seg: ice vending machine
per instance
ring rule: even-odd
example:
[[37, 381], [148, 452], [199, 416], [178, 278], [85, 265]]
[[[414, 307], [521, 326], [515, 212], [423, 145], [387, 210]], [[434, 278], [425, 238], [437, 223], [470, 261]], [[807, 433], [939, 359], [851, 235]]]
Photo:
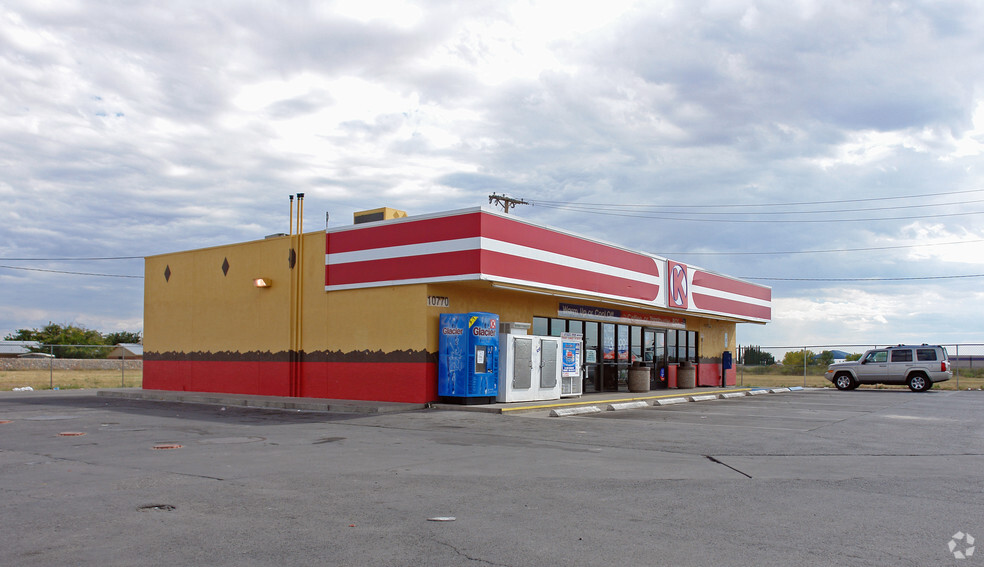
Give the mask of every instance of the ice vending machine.
[[438, 396], [442, 402], [464, 404], [482, 404], [491, 403], [496, 399], [498, 388], [498, 314], [474, 312], [465, 314], [440, 314]]

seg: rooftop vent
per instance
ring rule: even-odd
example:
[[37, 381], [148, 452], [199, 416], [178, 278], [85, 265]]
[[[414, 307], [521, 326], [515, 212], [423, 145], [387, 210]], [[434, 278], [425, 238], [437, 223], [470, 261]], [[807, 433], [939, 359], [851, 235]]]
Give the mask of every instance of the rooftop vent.
[[354, 224], [359, 224], [407, 217], [407, 212], [386, 207], [376, 209], [356, 212], [354, 214]]

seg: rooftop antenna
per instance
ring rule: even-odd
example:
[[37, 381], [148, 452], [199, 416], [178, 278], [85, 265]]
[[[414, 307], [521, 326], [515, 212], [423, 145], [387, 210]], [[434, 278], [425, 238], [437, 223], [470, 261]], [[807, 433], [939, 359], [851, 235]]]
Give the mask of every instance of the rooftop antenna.
[[529, 205], [530, 203], [520, 199], [511, 198], [504, 195], [499, 195], [495, 193], [489, 196], [489, 203], [498, 205], [503, 207], [505, 214], [508, 214], [511, 206], [520, 205]]

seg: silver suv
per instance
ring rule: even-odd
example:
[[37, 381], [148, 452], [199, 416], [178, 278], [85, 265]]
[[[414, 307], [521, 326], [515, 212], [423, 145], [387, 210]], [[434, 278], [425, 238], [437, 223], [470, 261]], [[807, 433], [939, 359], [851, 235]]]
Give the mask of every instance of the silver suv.
[[941, 345], [904, 345], [868, 350], [858, 361], [842, 362], [829, 365], [824, 377], [841, 390], [853, 390], [861, 384], [906, 384], [912, 391], [921, 392], [930, 389], [934, 383], [948, 380], [953, 377], [946, 349]]

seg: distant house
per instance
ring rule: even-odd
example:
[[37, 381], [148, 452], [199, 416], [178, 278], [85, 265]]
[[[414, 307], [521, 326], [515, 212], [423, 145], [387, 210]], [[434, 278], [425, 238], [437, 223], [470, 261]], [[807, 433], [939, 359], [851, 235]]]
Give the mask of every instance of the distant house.
[[839, 350], [832, 350], [831, 352], [833, 356], [833, 362], [835, 363], [844, 362], [850, 354], [845, 351]]
[[0, 358], [12, 358], [31, 353], [31, 348], [39, 348], [40, 344], [36, 341], [0, 341]]
[[136, 343], [121, 343], [116, 345], [113, 349], [107, 356], [107, 358], [143, 359], [143, 345]]

